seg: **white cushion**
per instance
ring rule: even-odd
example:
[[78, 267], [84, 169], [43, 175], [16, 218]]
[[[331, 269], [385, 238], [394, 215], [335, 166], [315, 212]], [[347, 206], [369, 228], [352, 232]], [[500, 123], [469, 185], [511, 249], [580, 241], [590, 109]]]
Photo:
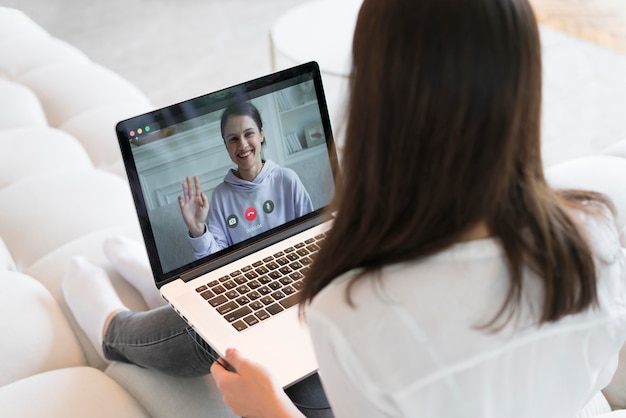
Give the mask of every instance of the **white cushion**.
[[229, 407], [224, 404], [222, 395], [217, 388], [213, 377], [209, 375], [197, 378], [181, 378], [169, 376], [153, 370], [144, 369], [134, 365], [114, 362], [106, 369], [105, 373], [116, 381], [138, 400], [142, 403], [153, 418], [190, 417], [230, 418], [235, 417]]
[[618, 226], [622, 232], [621, 237], [622, 243], [626, 244], [626, 190], [624, 186], [626, 177], [626, 158], [604, 155], [574, 159], [554, 166], [546, 170], [546, 176], [552, 187], [564, 189], [579, 189], [595, 191], [607, 195], [614, 203], [618, 212]]
[[132, 310], [141, 311], [147, 310], [146, 304], [140, 294], [124, 279], [118, 274], [105, 257], [102, 246], [104, 239], [118, 235], [123, 235], [135, 239], [141, 240], [141, 234], [137, 221], [130, 224], [112, 227], [94, 232], [80, 237], [55, 249], [51, 252], [26, 269], [25, 272], [42, 283], [57, 301], [65, 314], [83, 349], [89, 365], [101, 369], [105, 368], [106, 364], [100, 357], [91, 343], [76, 322], [63, 297], [61, 286], [69, 259], [73, 256], [78, 255], [86, 257], [90, 262], [105, 269], [110, 277], [113, 284], [123, 303]]
[[626, 158], [626, 139], [615, 143], [603, 150], [602, 154], [617, 156], [624, 158]]
[[17, 83], [10, 82], [0, 78], [0, 96], [4, 105], [0, 114], [0, 129], [4, 129], [20, 127], [39, 127], [48, 125], [45, 113], [36, 95], [27, 87]]
[[96, 167], [101, 168], [107, 168], [121, 162], [121, 155], [115, 131], [116, 124], [122, 120], [152, 110], [152, 106], [148, 106], [144, 103], [131, 103], [127, 104], [117, 104], [104, 106], [81, 113], [62, 124], [59, 128], [73, 135], [86, 149]]
[[18, 79], [34, 91], [40, 99], [50, 125], [57, 127], [73, 117], [90, 110], [106, 105], [136, 103], [149, 106], [149, 101], [135, 86], [115, 73], [101, 66], [91, 63], [79, 63], [48, 66], [32, 71]]
[[15, 79], [26, 74], [31, 71], [48, 66], [60, 64], [90, 62], [89, 58], [81, 51], [67, 43], [59, 39], [51, 37], [27, 37], [23, 38], [15, 39], [10, 42], [0, 42], [0, 56], [4, 58], [0, 62], [0, 73], [6, 77]]
[[116, 175], [126, 180], [127, 179], [127, 175], [126, 170], [122, 161], [123, 160], [120, 160], [116, 162], [107, 166], [101, 168]]
[[61, 369], [40, 374], [11, 384], [0, 388], [0, 417], [15, 417], [82, 418], [86, 417], [95, 418], [125, 417], [134, 418], [149, 417], [144, 408], [130, 395], [114, 381], [99, 370], [87, 367]]
[[7, 271], [13, 271], [17, 270], [17, 268], [9, 250], [8, 249], [0, 236], [0, 272]]
[[98, 170], [82, 170], [29, 177], [0, 190], [0, 235], [9, 249], [18, 268], [22, 270], [58, 247], [88, 233], [119, 225], [135, 222], [137, 218], [130, 192], [128, 182], [115, 175]]
[[46, 127], [38, 127], [34, 128], [23, 128], [0, 130], [0, 149], [10, 150], [10, 153], [0, 153], [0, 188], [30, 176], [75, 170], [88, 170], [94, 167], [84, 148], [70, 135], [54, 128]]
[[0, 272], [0, 284], [3, 290], [0, 295], [0, 333], [3, 337], [0, 341], [0, 386], [4, 385], [35, 374], [59, 368], [84, 365], [86, 361], [80, 345], [59, 306], [43, 285], [32, 278], [18, 272]]
[[10, 42], [22, 38], [45, 38], [50, 36], [47, 32], [24, 13], [15, 9], [4, 7], [0, 7], [0, 38], [1, 42]]

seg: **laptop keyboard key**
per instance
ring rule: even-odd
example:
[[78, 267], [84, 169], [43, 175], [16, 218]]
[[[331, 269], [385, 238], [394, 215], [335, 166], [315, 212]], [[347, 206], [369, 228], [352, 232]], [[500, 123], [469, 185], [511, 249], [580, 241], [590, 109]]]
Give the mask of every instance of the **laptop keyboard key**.
[[287, 309], [299, 303], [299, 295], [296, 293], [293, 294], [279, 301], [280, 304], [286, 309]]
[[277, 290], [282, 287], [280, 283], [278, 282], [272, 282], [267, 286], [273, 290]]
[[[225, 315], [230, 312], [240, 307], [239, 306], [235, 301], [230, 301], [217, 307], [217, 310], [220, 314]], [[233, 321], [228, 321], [231, 322]]]
[[267, 311], [263, 309], [256, 312], [255, 315], [256, 316], [262, 321], [270, 317], [270, 315]]
[[262, 302], [266, 305], [270, 305], [270, 304], [274, 303], [274, 299], [270, 296], [266, 296], [262, 298], [261, 301]]
[[230, 299], [234, 299], [240, 296], [240, 294], [235, 290], [231, 290], [227, 292], [226, 291], [225, 296]]
[[254, 315], [249, 315], [243, 319], [249, 327], [255, 325], [261, 321]]
[[217, 286], [216, 286], [211, 289], [214, 293], [219, 294], [220, 294], [224, 293], [226, 289], [223, 286], [219, 285]]
[[219, 295], [214, 298], [209, 300], [208, 302], [214, 307], [216, 307], [228, 301], [228, 299], [223, 295]]
[[255, 291], [252, 291], [246, 295], [249, 299], [254, 300], [259, 299], [261, 296], [261, 294]]
[[270, 270], [274, 270], [280, 267], [280, 265], [273, 261], [271, 262], [266, 264], [266, 267]]
[[269, 271], [269, 269], [263, 266], [261, 266], [256, 269], [255, 270], [256, 273], [260, 275], [263, 275], [268, 273]]
[[286, 286], [292, 283], [294, 281], [290, 278], [288, 277], [284, 277], [279, 280], [279, 281], [282, 285]]
[[287, 258], [292, 262], [297, 260], [301, 257], [296, 253], [292, 253], [292, 254], [287, 255]]
[[235, 329], [240, 332], [246, 329], [247, 327], [247, 325], [242, 321], [237, 321], [232, 324]]
[[250, 301], [251, 300], [244, 296], [241, 297], [236, 299], [236, 302], [241, 306], [243, 306], [249, 303]]
[[273, 292], [271, 296], [276, 300], [284, 299], [285, 295], [282, 291]]
[[245, 306], [238, 309], [231, 311], [224, 315], [224, 317], [227, 321], [232, 322], [241, 318], [251, 313], [252, 313], [252, 311], [249, 307]]
[[236, 289], [237, 293], [238, 292], [242, 295], [247, 293], [251, 290], [248, 286], [244, 285], [241, 286]]
[[278, 303], [274, 303], [276, 304], [271, 305], [266, 308], [268, 312], [272, 315], [275, 315], [283, 311], [284, 309]]
[[265, 307], [265, 306], [262, 302], [258, 301], [253, 301], [247, 306], [250, 306], [255, 311]]

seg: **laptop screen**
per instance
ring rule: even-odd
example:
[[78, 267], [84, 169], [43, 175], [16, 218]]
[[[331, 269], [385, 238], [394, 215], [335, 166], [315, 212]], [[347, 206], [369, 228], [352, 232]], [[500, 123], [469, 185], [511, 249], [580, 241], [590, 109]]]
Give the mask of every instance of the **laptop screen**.
[[[336, 157], [330, 124], [318, 66], [312, 62], [118, 122], [116, 131], [157, 287], [191, 270], [209, 271], [249, 252], [260, 242], [291, 235], [321, 218], [322, 212], [331, 200], [335, 187]], [[183, 185], [188, 177], [191, 181], [191, 194], [195, 191], [196, 179], [207, 198], [208, 208], [205, 234], [191, 239], [189, 229], [183, 218], [179, 197], [184, 196]], [[262, 169], [254, 179], [246, 180], [246, 175], [256, 167]]]

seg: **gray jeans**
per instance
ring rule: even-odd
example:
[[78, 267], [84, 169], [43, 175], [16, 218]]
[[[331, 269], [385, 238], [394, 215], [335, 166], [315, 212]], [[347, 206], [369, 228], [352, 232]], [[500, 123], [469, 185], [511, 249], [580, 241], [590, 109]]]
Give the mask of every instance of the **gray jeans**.
[[[160, 308], [144, 312], [122, 312], [115, 316], [110, 323], [103, 341], [103, 349], [106, 359], [134, 364], [142, 367], [157, 370], [170, 375], [182, 377], [197, 377], [208, 374], [212, 364], [218, 356], [168, 305]], [[285, 390], [287, 394], [307, 417], [333, 417], [317, 374], [316, 374]]]

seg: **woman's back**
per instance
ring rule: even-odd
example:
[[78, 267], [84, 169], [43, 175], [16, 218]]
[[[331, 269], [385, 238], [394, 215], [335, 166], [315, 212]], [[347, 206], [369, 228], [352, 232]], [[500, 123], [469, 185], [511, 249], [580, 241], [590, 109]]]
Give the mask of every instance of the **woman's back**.
[[608, 384], [614, 371], [626, 326], [626, 308], [624, 260], [613, 224], [602, 215], [587, 218], [585, 225], [597, 250], [599, 308], [538, 326], [543, 297], [542, 283], [525, 272], [521, 306], [515, 316], [496, 331], [484, 327], [498, 312], [507, 295], [508, 287], [506, 257], [494, 239], [475, 240], [457, 244], [435, 255], [419, 261], [386, 267], [379, 277], [371, 274], [355, 282], [350, 292], [354, 307], [346, 303], [346, 290], [352, 274], [348, 274], [333, 283], [316, 296], [307, 315], [318, 355], [323, 380], [337, 416], [407, 416], [446, 417], [573, 417], [602, 388]]

